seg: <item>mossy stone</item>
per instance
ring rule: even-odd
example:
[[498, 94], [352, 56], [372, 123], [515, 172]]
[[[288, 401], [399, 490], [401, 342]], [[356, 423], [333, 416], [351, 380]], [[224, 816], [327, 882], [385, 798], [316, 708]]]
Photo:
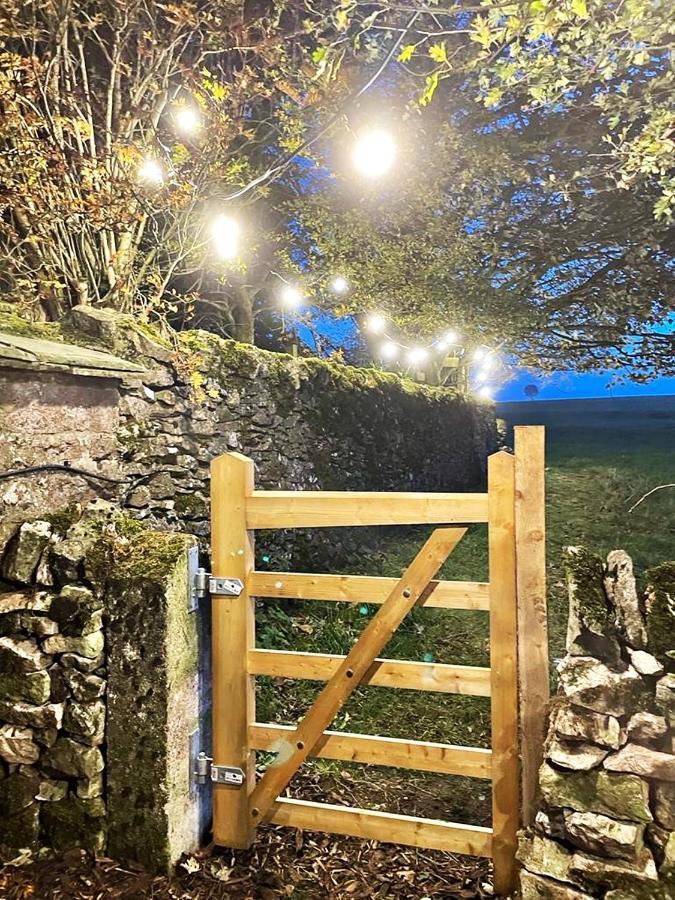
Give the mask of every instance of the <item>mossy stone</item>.
[[48, 671], [21, 673], [0, 673], [0, 700], [26, 701], [38, 705], [48, 702], [50, 698], [51, 682]]
[[550, 807], [566, 807], [581, 812], [592, 812], [643, 823], [652, 822], [652, 816], [649, 806], [649, 785], [638, 776], [615, 774], [603, 771], [576, 772], [562, 773], [545, 763], [540, 769], [539, 782], [543, 798]]
[[649, 651], [671, 670], [675, 669], [675, 661], [670, 654], [675, 650], [675, 562], [669, 562], [648, 570], [646, 574], [647, 582], [647, 630]]
[[14, 771], [7, 778], [0, 780], [0, 817], [16, 815], [35, 802], [35, 797], [39, 790], [39, 776], [32, 769], [30, 775], [24, 775]]
[[67, 737], [60, 737], [55, 743], [43, 756], [40, 762], [40, 766], [44, 771], [76, 778], [93, 778], [104, 769], [104, 762], [100, 751], [95, 747], [89, 747]]
[[43, 805], [42, 820], [47, 845], [59, 851], [75, 848], [81, 848], [94, 852], [101, 851], [105, 845], [105, 805], [101, 798], [83, 799], [73, 796], [69, 796], [62, 800]]
[[37, 847], [40, 828], [40, 808], [38, 803], [34, 803], [11, 816], [0, 816], [0, 850], [3, 858], [8, 860], [16, 855], [16, 851], [26, 849], [33, 849]]

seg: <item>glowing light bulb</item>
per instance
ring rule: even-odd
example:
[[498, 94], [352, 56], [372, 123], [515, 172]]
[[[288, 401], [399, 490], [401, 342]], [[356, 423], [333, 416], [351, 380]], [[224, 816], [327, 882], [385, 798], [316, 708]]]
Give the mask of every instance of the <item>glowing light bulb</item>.
[[285, 305], [291, 308], [298, 306], [302, 300], [302, 294], [298, 288], [292, 285], [288, 284], [282, 288], [281, 295], [281, 299], [284, 304]]
[[138, 178], [143, 182], [157, 186], [162, 185], [164, 180], [164, 172], [159, 162], [155, 159], [151, 157], [146, 157], [138, 170]]
[[186, 106], [176, 110], [174, 114], [174, 119], [176, 127], [180, 132], [187, 134], [194, 133], [202, 124], [200, 115], [194, 107]]
[[339, 294], [344, 294], [349, 288], [349, 283], [345, 277], [339, 275], [334, 277], [333, 277], [330, 283], [330, 288], [334, 293]]
[[473, 359], [476, 361], [480, 361], [484, 359], [486, 355], [486, 351], [482, 348], [477, 348], [473, 354]]
[[483, 358], [482, 363], [484, 372], [488, 372], [494, 368], [496, 361], [492, 354], [486, 353]]
[[395, 358], [398, 353], [398, 348], [396, 344], [391, 341], [387, 341], [381, 346], [380, 350], [381, 358], [390, 360]]
[[451, 329], [445, 334], [444, 339], [447, 344], [450, 345], [456, 344], [460, 340], [460, 335], [455, 331]]
[[211, 228], [211, 238], [214, 249], [218, 256], [223, 259], [232, 259], [236, 257], [238, 253], [240, 229], [239, 224], [233, 219], [223, 214], [219, 214], [213, 221]]
[[476, 378], [477, 383], [481, 384], [487, 380], [490, 374], [484, 370], [482, 370], [477, 373]]
[[448, 343], [446, 339], [440, 339], [437, 343], [437, 345], [436, 345], [439, 350], [443, 351], [447, 350], [448, 346]]
[[482, 387], [477, 391], [477, 395], [482, 399], [491, 400], [493, 397], [493, 392], [492, 388], [486, 385]]
[[428, 351], [423, 348], [412, 348], [408, 354], [408, 359], [411, 364], [419, 364], [423, 362], [427, 359], [428, 355]]
[[384, 331], [386, 324], [386, 320], [381, 314], [370, 314], [366, 321], [365, 326], [368, 331], [374, 334], [380, 334]]
[[360, 137], [355, 146], [353, 156], [353, 161], [356, 168], [361, 174], [367, 177], [379, 177], [385, 174], [392, 167], [396, 154], [395, 142], [387, 132], [380, 130], [373, 130]]

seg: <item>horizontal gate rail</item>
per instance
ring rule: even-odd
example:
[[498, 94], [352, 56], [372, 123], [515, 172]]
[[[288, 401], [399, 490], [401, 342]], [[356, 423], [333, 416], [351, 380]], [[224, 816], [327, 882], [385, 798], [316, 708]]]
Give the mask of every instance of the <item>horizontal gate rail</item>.
[[289, 491], [254, 491], [246, 499], [246, 524], [249, 529], [299, 528], [420, 524], [466, 524], [488, 522], [488, 499], [486, 493], [443, 493], [375, 492]]
[[[325, 731], [309, 755], [315, 757], [431, 772], [448, 775], [458, 775], [487, 779], [491, 778], [491, 751], [487, 749], [420, 741], [329, 731]], [[278, 749], [280, 741], [287, 739], [295, 727], [282, 725], [254, 723], [249, 729], [249, 744], [253, 749], [274, 752]]]
[[384, 812], [317, 803], [287, 798], [278, 798], [266, 820], [272, 823], [303, 829], [341, 834], [371, 840], [487, 857], [491, 855], [493, 829]]
[[[374, 661], [361, 681], [362, 685], [410, 689], [414, 690], [488, 697], [491, 691], [490, 668], [405, 661], [378, 658]], [[339, 655], [292, 651], [252, 649], [248, 653], [248, 672], [252, 675], [263, 675], [315, 681], [327, 681], [339, 668], [347, 657]]]
[[[380, 604], [384, 602], [396, 583], [397, 579], [388, 577], [253, 571], [248, 578], [249, 595], [260, 597]], [[418, 607], [472, 610], [489, 610], [489, 583], [476, 582], [433, 580], [416, 603]]]

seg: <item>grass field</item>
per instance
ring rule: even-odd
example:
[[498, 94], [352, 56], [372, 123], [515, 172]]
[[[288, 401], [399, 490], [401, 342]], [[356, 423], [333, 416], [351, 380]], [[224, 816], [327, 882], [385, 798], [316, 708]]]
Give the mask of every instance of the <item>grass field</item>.
[[[618, 547], [632, 554], [640, 582], [648, 567], [675, 557], [675, 489], [657, 492], [629, 513], [630, 506], [657, 484], [675, 482], [675, 397], [537, 402], [499, 404], [498, 413], [507, 423], [507, 439], [514, 424], [544, 424], [547, 429], [547, 568], [551, 657], [559, 657], [564, 649], [567, 603], [560, 560], [563, 545], [584, 544], [602, 555]], [[489, 747], [489, 702], [484, 699], [372, 688], [359, 689], [340, 713], [334, 729]], [[472, 822], [487, 822], [489, 785], [469, 779], [435, 778], [390, 770], [383, 776], [366, 767], [319, 761], [312, 764], [319, 774], [348, 784], [351, 798], [372, 806], [374, 779], [379, 785], [384, 807]], [[486, 613], [443, 610], [414, 610], [386, 648], [387, 657], [475, 665], [489, 665], [487, 617]], [[345, 653], [376, 609], [365, 605], [292, 603], [271, 607], [260, 617], [259, 646], [323, 652]], [[292, 723], [299, 718], [320, 688], [315, 683], [260, 679], [258, 720]], [[361, 573], [398, 576], [417, 551], [429, 529], [413, 528], [379, 533]], [[487, 580], [486, 528], [474, 525], [450, 559], [443, 574], [452, 579]]]

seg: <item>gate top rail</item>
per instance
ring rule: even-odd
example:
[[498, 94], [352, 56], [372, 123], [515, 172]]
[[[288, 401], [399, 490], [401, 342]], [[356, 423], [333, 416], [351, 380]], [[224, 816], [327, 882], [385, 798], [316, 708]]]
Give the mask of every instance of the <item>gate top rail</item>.
[[355, 526], [432, 524], [460, 524], [483, 523], [488, 521], [488, 493], [445, 492], [441, 493], [412, 492], [280, 491], [254, 490], [245, 500], [247, 529], [304, 528]]

